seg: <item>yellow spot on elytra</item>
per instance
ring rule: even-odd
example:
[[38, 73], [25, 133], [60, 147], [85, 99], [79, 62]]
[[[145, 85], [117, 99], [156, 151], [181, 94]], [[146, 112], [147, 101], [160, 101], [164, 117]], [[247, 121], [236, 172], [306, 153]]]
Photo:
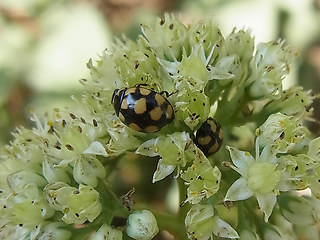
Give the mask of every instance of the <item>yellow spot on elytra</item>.
[[199, 137], [198, 139], [198, 143], [201, 145], [206, 145], [210, 143], [211, 139], [211, 137], [209, 136], [205, 136], [207, 137]]
[[250, 156], [252, 155], [248, 152], [245, 152], [245, 156], [249, 157]]
[[173, 114], [173, 110], [171, 105], [169, 105], [167, 106], [166, 117], [168, 119], [172, 119]]
[[141, 131], [141, 129], [138, 125], [134, 123], [130, 123], [129, 126], [131, 128], [137, 131]]
[[127, 89], [124, 95], [127, 96], [128, 94], [135, 93], [136, 89], [137, 88], [131, 88]]
[[208, 152], [211, 153], [215, 153], [220, 147], [218, 143], [217, 142], [211, 147], [210, 148]]
[[217, 127], [214, 121], [209, 120], [208, 123], [211, 127], [210, 127], [212, 132], [214, 132], [215, 133], [217, 129]]
[[128, 109], [128, 104], [127, 99], [124, 99], [122, 102], [122, 103], [120, 108], [123, 109]]
[[153, 125], [151, 125], [149, 126], [144, 129], [146, 131], [144, 132], [151, 133], [158, 131], [158, 127]]
[[157, 121], [161, 118], [162, 114], [162, 111], [160, 107], [158, 107], [160, 106], [156, 107], [152, 110], [149, 112], [150, 117], [153, 121]]
[[159, 94], [156, 94], [155, 97], [156, 103], [157, 101], [158, 106], [160, 106], [165, 102], [165, 98]]
[[149, 95], [151, 91], [149, 89], [141, 88], [140, 89], [140, 94], [145, 96]]
[[144, 98], [140, 98], [140, 99], [136, 101], [134, 108], [134, 112], [137, 114], [144, 114], [142, 113], [146, 112], [147, 108], [146, 103], [146, 99]]
[[223, 137], [223, 133], [222, 129], [220, 129], [219, 134], [219, 139], [221, 139], [222, 141]]
[[121, 112], [119, 112], [119, 118], [123, 123], [125, 120], [125, 118]]

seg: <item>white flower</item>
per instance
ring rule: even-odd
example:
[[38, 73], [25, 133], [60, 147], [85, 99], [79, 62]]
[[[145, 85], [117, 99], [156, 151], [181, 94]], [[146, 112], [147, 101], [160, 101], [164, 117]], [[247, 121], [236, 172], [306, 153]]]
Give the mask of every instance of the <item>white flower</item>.
[[277, 185], [280, 180], [282, 172], [276, 169], [277, 165], [276, 151], [277, 145], [268, 145], [263, 150], [261, 154], [257, 153], [256, 160], [249, 152], [241, 151], [232, 147], [227, 147], [230, 153], [232, 161], [235, 166], [231, 166], [234, 170], [241, 174], [241, 178], [235, 181], [228, 190], [226, 195], [224, 201], [234, 201], [247, 199], [254, 195], [257, 199], [260, 208], [265, 215], [264, 219], [267, 221], [272, 212], [274, 206], [276, 202], [277, 190]]

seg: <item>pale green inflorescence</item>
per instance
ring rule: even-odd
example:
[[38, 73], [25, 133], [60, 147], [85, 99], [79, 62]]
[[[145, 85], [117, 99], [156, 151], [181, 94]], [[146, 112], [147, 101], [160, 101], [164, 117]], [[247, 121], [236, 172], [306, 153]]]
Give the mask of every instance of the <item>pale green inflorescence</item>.
[[[203, 240], [220, 238], [261, 239], [296, 239], [303, 226], [313, 232], [319, 219], [320, 179], [320, 138], [314, 138], [303, 123], [313, 114], [310, 105], [315, 97], [300, 87], [283, 88], [282, 81], [290, 70], [290, 64], [296, 54], [284, 41], [260, 43], [256, 46], [249, 30], [234, 30], [225, 38], [212, 16], [186, 26], [181, 20], [173, 15], [166, 14], [161, 20], [157, 18], [141, 24], [142, 34], [136, 42], [126, 38], [117, 39], [112, 48], [104, 51], [96, 61], [90, 60], [87, 65], [91, 72], [92, 80], [80, 80], [85, 87], [82, 96], [74, 96], [75, 104], [63, 110], [54, 109], [41, 118], [31, 114], [36, 126], [32, 129], [18, 128], [10, 145], [3, 147], [0, 158], [0, 218], [1, 238], [7, 239], [122, 239], [125, 233], [135, 239], [151, 239], [168, 225], [162, 215], [157, 223], [158, 211], [154, 209], [138, 211], [130, 215], [130, 206], [124, 206], [107, 181], [119, 161], [126, 161], [130, 153], [159, 162], [151, 180], [155, 183], [171, 175], [179, 181], [181, 213], [170, 217], [175, 219], [169, 230], [175, 236]], [[139, 83], [157, 92], [168, 91], [167, 98], [174, 110], [174, 121], [155, 133], [140, 133], [124, 125], [118, 118], [111, 103], [113, 93], [116, 88], [133, 87]], [[211, 116], [221, 124], [224, 135], [223, 146], [215, 155], [205, 156], [193, 141], [196, 131]], [[112, 226], [112, 220], [117, 217], [128, 218], [127, 227]], [[308, 197], [297, 196], [294, 191], [311, 188], [312, 195]], [[226, 207], [234, 214], [224, 215]], [[311, 239], [317, 239], [310, 233]]]

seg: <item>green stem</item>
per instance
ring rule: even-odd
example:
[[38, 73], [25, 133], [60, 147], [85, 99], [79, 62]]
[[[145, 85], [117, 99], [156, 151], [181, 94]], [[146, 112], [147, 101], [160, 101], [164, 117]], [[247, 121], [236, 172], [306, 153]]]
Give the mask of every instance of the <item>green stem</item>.
[[[185, 182], [180, 178], [177, 179], [179, 191], [179, 202], [181, 203], [186, 200], [187, 188], [188, 187], [184, 184]], [[178, 215], [179, 219], [184, 222], [184, 220], [190, 208], [188, 204], [185, 204], [180, 207]]]
[[169, 232], [175, 236], [175, 239], [187, 239], [186, 231], [185, 227], [184, 220], [182, 221], [175, 216], [155, 212], [155, 216], [157, 220], [159, 228], [162, 229], [168, 230]]
[[219, 105], [215, 114], [215, 118], [224, 125], [230, 125], [232, 121], [233, 122], [235, 118], [237, 113], [241, 110], [246, 102], [244, 92], [244, 88], [240, 88], [235, 90], [237, 91], [236, 92], [230, 101], [228, 99], [230, 91], [225, 91], [221, 99], [218, 104]]
[[221, 91], [222, 91], [221, 87], [217, 84], [216, 85], [215, 81], [211, 81], [208, 83], [208, 87], [206, 89], [206, 94], [209, 98], [210, 102], [210, 105], [213, 105], [217, 100], [220, 95]]

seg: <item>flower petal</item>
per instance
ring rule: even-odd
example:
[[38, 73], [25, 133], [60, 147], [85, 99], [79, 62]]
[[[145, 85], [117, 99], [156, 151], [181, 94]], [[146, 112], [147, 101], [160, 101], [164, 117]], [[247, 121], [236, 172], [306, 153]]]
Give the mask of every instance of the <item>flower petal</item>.
[[228, 190], [226, 195], [224, 199], [224, 201], [231, 201], [244, 200], [249, 198], [253, 195], [253, 191], [252, 190], [248, 188], [246, 179], [245, 178], [241, 178], [237, 180], [236, 180]]
[[163, 179], [169, 175], [175, 170], [176, 166], [172, 165], [166, 165], [161, 163], [163, 162], [162, 157], [158, 162], [157, 168], [153, 175], [153, 177], [152, 182], [154, 183]]
[[237, 171], [242, 175], [246, 175], [245, 174], [247, 171], [248, 165], [249, 165], [255, 161], [253, 157], [250, 153], [245, 151], [241, 151], [235, 148], [227, 146], [228, 151], [229, 150], [232, 161], [234, 164], [238, 169]]
[[159, 155], [156, 150], [156, 149], [158, 145], [159, 138], [153, 138], [141, 144], [135, 152], [137, 154], [143, 155], [145, 156], [154, 157]]
[[104, 147], [99, 141], [95, 141], [90, 144], [90, 145], [87, 149], [83, 151], [83, 154], [92, 154], [104, 156], [104, 157], [108, 157], [108, 155], [105, 148]]
[[271, 214], [273, 209], [276, 202], [276, 195], [274, 192], [270, 192], [270, 193], [263, 194], [257, 193], [255, 195], [257, 199], [258, 203], [260, 207], [260, 208], [265, 215], [264, 218], [265, 222], [268, 222], [268, 220]]
[[213, 216], [213, 228], [212, 230], [215, 235], [219, 237], [226, 238], [239, 238], [239, 236], [237, 232], [226, 222], [221, 219], [217, 216]]

